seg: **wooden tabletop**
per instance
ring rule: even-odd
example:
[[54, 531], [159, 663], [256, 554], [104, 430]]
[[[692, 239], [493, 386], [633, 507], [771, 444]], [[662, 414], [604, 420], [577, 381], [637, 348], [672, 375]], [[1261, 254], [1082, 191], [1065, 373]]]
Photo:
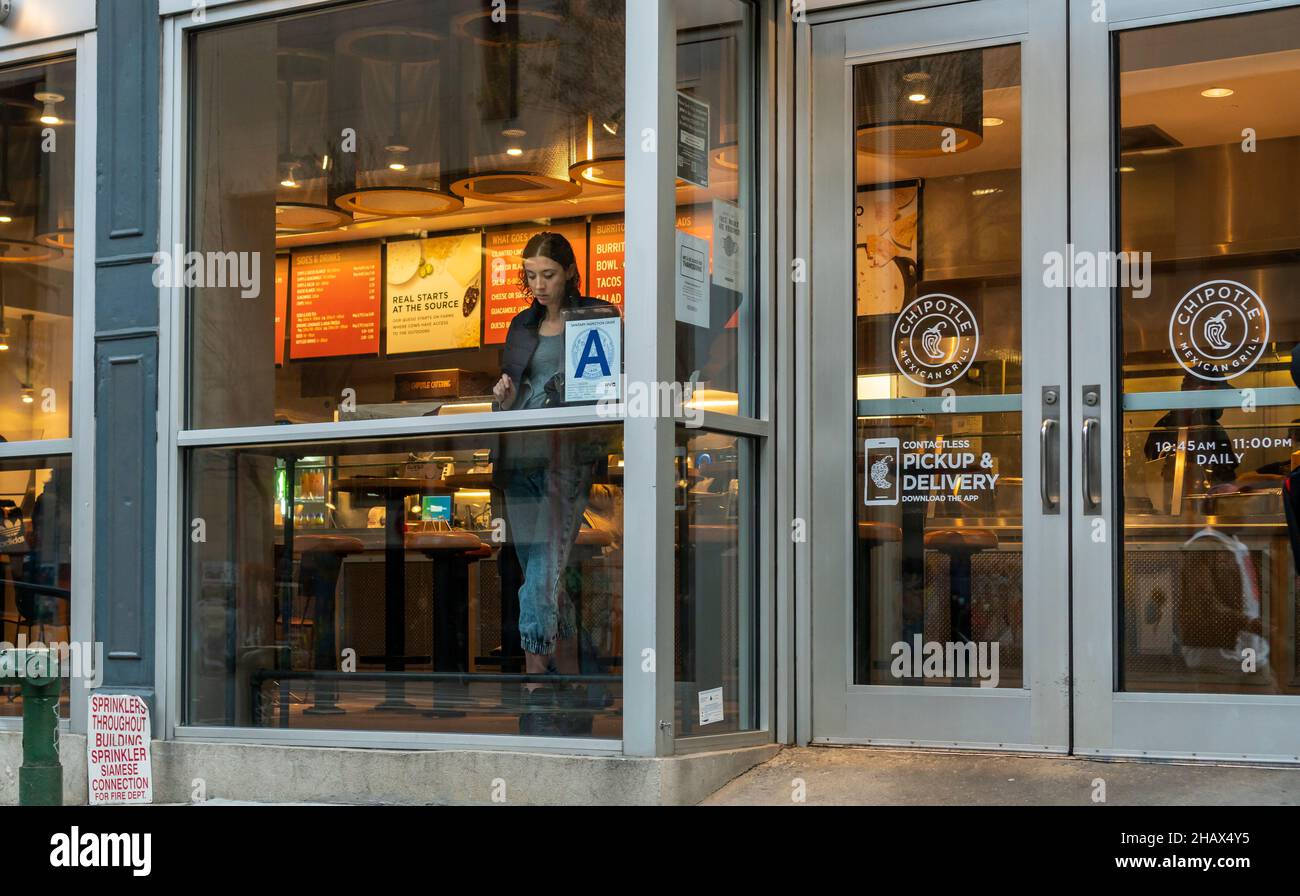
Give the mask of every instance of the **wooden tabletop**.
[[443, 487], [440, 480], [434, 479], [390, 477], [355, 477], [338, 480], [337, 489], [347, 492], [367, 491], [386, 492], [397, 492], [412, 494], [435, 491]]
[[427, 552], [440, 551], [476, 551], [485, 546], [476, 535], [463, 531], [442, 531], [440, 532], [408, 532], [405, 536], [405, 546], [407, 550]]

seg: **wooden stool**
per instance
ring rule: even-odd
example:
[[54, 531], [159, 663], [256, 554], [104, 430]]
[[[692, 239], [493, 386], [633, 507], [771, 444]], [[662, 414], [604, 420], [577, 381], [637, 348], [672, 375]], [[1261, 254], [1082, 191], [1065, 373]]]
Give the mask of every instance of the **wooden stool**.
[[[338, 655], [336, 641], [336, 599], [339, 576], [346, 556], [364, 553], [364, 544], [358, 539], [350, 536], [322, 533], [313, 533], [296, 538], [294, 544], [301, 557], [299, 577], [300, 588], [312, 610], [313, 671], [337, 671]], [[309, 715], [337, 715], [346, 712], [337, 705], [338, 685], [337, 681], [319, 681], [314, 683], [312, 705], [303, 711]]]
[[950, 560], [949, 584], [950, 588], [950, 609], [951, 641], [958, 644], [969, 642], [972, 636], [971, 611], [972, 602], [971, 561], [974, 554], [997, 548], [998, 542], [996, 534], [987, 530], [938, 529], [925, 532], [925, 547], [947, 554]]
[[[433, 566], [433, 629], [432, 666], [434, 672], [467, 673], [469, 668], [468, 566], [472, 563], [491, 555], [491, 547], [485, 544], [474, 534], [462, 531], [406, 533], [405, 540], [407, 550], [419, 552], [429, 558]], [[437, 705], [437, 684], [434, 685], [434, 710], [423, 714], [429, 717], [462, 717], [464, 712], [439, 709]]]
[[857, 545], [855, 553], [855, 581], [853, 587], [853, 606], [854, 684], [870, 685], [870, 603], [872, 584], [872, 553], [875, 548], [884, 544], [901, 542], [902, 528], [897, 524], [868, 520], [858, 520], [857, 525]]

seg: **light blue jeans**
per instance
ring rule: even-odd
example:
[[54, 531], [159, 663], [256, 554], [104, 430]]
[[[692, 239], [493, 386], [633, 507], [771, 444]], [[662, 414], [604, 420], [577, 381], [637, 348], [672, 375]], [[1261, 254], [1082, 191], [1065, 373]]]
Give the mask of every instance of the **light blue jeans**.
[[571, 552], [582, 523], [594, 477], [594, 464], [578, 462], [571, 451], [560, 450], [545, 467], [534, 464], [509, 467], [504, 489], [506, 507], [507, 537], [513, 543], [522, 569], [523, 581], [519, 593], [519, 633], [523, 649], [532, 654], [546, 656], [554, 654], [557, 640], [571, 639], [577, 632], [575, 613], [565, 586], [565, 576]]

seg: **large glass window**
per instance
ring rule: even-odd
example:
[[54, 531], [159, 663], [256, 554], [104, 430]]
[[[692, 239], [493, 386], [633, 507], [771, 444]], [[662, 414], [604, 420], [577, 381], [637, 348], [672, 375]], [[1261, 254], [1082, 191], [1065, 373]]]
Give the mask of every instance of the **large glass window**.
[[1300, 415], [1289, 370], [1300, 328], [1300, 108], [1289, 99], [1300, 93], [1300, 9], [1282, 10], [1126, 32], [1117, 39], [1119, 84], [1115, 189], [1119, 201], [1118, 242], [1135, 276], [1120, 281], [1122, 343], [1124, 540], [1118, 688], [1122, 690], [1261, 694], [1298, 693], [1296, 568], [1284, 518], [1284, 478], [1300, 464]]
[[193, 529], [187, 552], [187, 719], [194, 725], [512, 734], [619, 738], [621, 734], [622, 570], [621, 427], [598, 427], [472, 436], [196, 450], [189, 455], [187, 513]]
[[[1022, 105], [1020, 49], [1010, 46], [944, 53], [859, 66], [854, 69], [855, 265], [855, 339], [854, 522], [853, 649], [852, 684], [870, 685], [1023, 687], [1024, 630], [1022, 376]], [[933, 645], [955, 660], [937, 673], [923, 669], [920, 658]]]
[[676, 4], [678, 102], [675, 264], [676, 377], [689, 385], [691, 415], [678, 430], [676, 444], [674, 671], [677, 736], [688, 737], [750, 731], [759, 726], [758, 567], [755, 552], [760, 440], [700, 429], [702, 411], [751, 418], [759, 417], [758, 363], [757, 177], [757, 12], [754, 5], [740, 0], [680, 0]]
[[[567, 375], [558, 355], [547, 378], [517, 366], [537, 332], [536, 321], [516, 319], [538, 299], [565, 312], [551, 321], [578, 326], [621, 310], [623, 302], [624, 0], [534, 0], [496, 4], [466, 0], [385, 0], [198, 32], [193, 39], [194, 91], [191, 242], [203, 271], [175, 261], [176, 282], [189, 288], [189, 429], [444, 415], [461, 411], [581, 404], [611, 395], [619, 347], [577, 359]], [[531, 272], [522, 257], [529, 252], [551, 261], [553, 269]], [[513, 381], [508, 395], [493, 395], [504, 371]], [[558, 235], [540, 248], [529, 244], [542, 231]], [[586, 390], [562, 387], [584, 376]]]
[[73, 218], [75, 161], [76, 63], [71, 59], [0, 71], [0, 441], [11, 442], [70, 438], [72, 432], [73, 270], [74, 245]]
[[[617, 738], [622, 736], [622, 426], [603, 424], [593, 405], [619, 396], [623, 354], [625, 10], [623, 0], [377, 0], [198, 30], [190, 37], [193, 87], [190, 244], [172, 271], [187, 295], [189, 444], [186, 454], [186, 722], [193, 725]], [[396, 438], [360, 437], [387, 419], [530, 411], [536, 430]], [[286, 424], [274, 446], [247, 444], [216, 430]], [[305, 443], [293, 424], [337, 424], [337, 436]]]
[[684, 737], [753, 730], [758, 724], [756, 585], [751, 546], [755, 537], [755, 454], [752, 440], [705, 432], [679, 434], [676, 533], [675, 681], [678, 734]]
[[[0, 640], [15, 645], [38, 643], [58, 646], [64, 679], [59, 714], [70, 714], [70, 672], [92, 676], [102, 663], [89, 645], [72, 645], [72, 465], [69, 441], [73, 433], [74, 209], [76, 158], [76, 61], [59, 59], [0, 70], [0, 442], [31, 443], [31, 456], [0, 459]], [[22, 716], [21, 688], [4, 686], [0, 716]]]
[[755, 381], [758, 316], [756, 305], [756, 231], [758, 210], [755, 198], [757, 172], [755, 113], [757, 99], [755, 13], [752, 4], [738, 0], [683, 0], [677, 3], [678, 136], [677, 145], [677, 237], [678, 293], [675, 307], [678, 379], [693, 383], [694, 406], [704, 410], [754, 417], [758, 400]]
[[[67, 650], [59, 648], [64, 681], [61, 691], [60, 716], [69, 716], [70, 672], [93, 674], [103, 658], [82, 651], [84, 645], [78, 645], [75, 657], [71, 652], [72, 635], [71, 462], [67, 456], [0, 461], [0, 590], [3, 626], [0, 639], [9, 644], [69, 645]], [[21, 686], [15, 683], [2, 686], [6, 698], [0, 701], [0, 716], [22, 716]]]

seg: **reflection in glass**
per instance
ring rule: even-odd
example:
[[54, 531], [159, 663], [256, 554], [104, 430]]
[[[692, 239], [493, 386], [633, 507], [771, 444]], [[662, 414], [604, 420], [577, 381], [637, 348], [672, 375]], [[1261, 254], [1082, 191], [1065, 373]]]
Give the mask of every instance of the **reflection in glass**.
[[624, 0], [534, 0], [510, 4], [502, 22], [487, 4], [457, 0], [377, 0], [197, 31], [193, 36], [194, 107], [191, 248], [204, 253], [236, 253], [240, 285], [211, 278], [188, 285], [190, 428], [359, 421], [488, 411], [501, 371], [508, 327], [533, 301], [521, 278], [523, 248], [539, 231], [558, 232], [574, 245], [581, 293], [622, 308], [624, 183], [609, 170], [588, 177], [593, 152], [624, 143]]
[[[620, 429], [613, 427], [409, 440], [196, 450], [189, 455], [189, 518], [201, 521], [203, 539], [187, 539], [188, 724], [609, 737], [621, 737], [622, 502]], [[526, 669], [525, 643], [552, 640], [550, 668]], [[546, 590], [528, 581], [549, 569], [554, 587]], [[556, 490], [567, 484], [583, 494], [559, 502]]]
[[678, 432], [677, 462], [678, 480], [676, 531], [675, 671], [677, 716], [676, 735], [686, 737], [753, 730], [758, 725], [757, 682], [757, 626], [753, 559], [750, 547], [754, 537], [754, 453], [751, 441], [721, 434], [694, 433]]
[[1282, 480], [1300, 461], [1296, 443], [1300, 421], [1288, 368], [1300, 331], [1300, 233], [1295, 212], [1300, 197], [1300, 110], [1279, 99], [1300, 91], [1300, 9], [1289, 9], [1126, 32], [1118, 36], [1119, 84], [1116, 190], [1120, 208], [1118, 244], [1148, 272], [1143, 282], [1118, 289], [1122, 335], [1124, 545], [1118, 690], [1276, 694], [1297, 692], [1296, 577], [1284, 517]]
[[[753, 383], [757, 327], [755, 251], [758, 210], [755, 200], [755, 181], [758, 170], [755, 144], [756, 40], [754, 4], [737, 0], [676, 0], [679, 128], [699, 144], [698, 159], [679, 158], [679, 169], [690, 168], [689, 176], [679, 172], [677, 187], [677, 229], [684, 253], [696, 252], [706, 260], [698, 302], [690, 301], [691, 312], [685, 312], [679, 296], [677, 319], [677, 379], [695, 384], [694, 409], [752, 416], [757, 402]], [[695, 115], [688, 121], [683, 110]]]
[[[1019, 48], [1000, 47], [889, 61], [855, 68], [855, 393], [858, 419], [854, 433], [854, 489], [853, 684], [1021, 687], [1023, 679], [1023, 480], [1021, 422], [1017, 397], [1021, 390], [1021, 105]], [[1006, 412], [962, 413], [939, 402], [972, 396], [1005, 397]], [[900, 399], [933, 399], [933, 408], [894, 417]]]
[[[38, 643], [49, 645], [69, 645], [68, 650], [59, 649], [64, 681], [61, 690], [60, 716], [67, 717], [71, 672], [91, 678], [96, 671], [102, 671], [102, 657], [78, 645], [74, 656], [71, 645], [71, 461], [67, 457], [0, 461], [0, 584], [3, 606], [3, 628], [0, 639], [11, 645]], [[22, 716], [21, 688], [16, 684], [1, 687], [0, 716]]]
[[76, 110], [76, 63], [71, 59], [0, 71], [0, 441], [12, 442], [71, 437], [73, 317], [74, 202]]

